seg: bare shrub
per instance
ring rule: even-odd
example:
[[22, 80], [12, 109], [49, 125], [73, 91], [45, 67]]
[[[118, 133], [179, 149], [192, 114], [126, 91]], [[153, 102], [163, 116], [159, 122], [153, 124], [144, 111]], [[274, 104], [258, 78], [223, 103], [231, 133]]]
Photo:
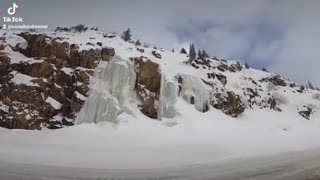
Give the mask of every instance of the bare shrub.
[[313, 99], [320, 100], [320, 93], [317, 93], [313, 95]]
[[272, 95], [272, 97], [276, 100], [277, 104], [281, 105], [282, 104], [287, 104], [288, 102], [288, 98], [285, 96], [276, 92], [273, 92]]
[[267, 90], [268, 92], [277, 90], [280, 88], [274, 84], [275, 83], [269, 82], [267, 85]]

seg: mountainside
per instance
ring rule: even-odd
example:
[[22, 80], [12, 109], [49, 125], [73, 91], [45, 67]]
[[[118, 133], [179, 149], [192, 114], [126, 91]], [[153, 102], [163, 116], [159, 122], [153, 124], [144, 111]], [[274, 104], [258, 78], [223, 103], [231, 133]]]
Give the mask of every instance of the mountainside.
[[[304, 121], [308, 120], [318, 122], [320, 115], [320, 96], [319, 91], [308, 89], [277, 74], [262, 71], [246, 67], [238, 62], [214, 58], [196, 58], [192, 63], [188, 63], [188, 55], [161, 49], [157, 49], [136, 45], [132, 42], [126, 42], [116, 35], [97, 31], [89, 31], [81, 33], [61, 32], [50, 33], [10, 32], [0, 31], [0, 126], [7, 128], [30, 129], [40, 129], [44, 128], [55, 129], [82, 123], [97, 123], [105, 121], [117, 124], [121, 115], [133, 119], [141, 117], [164, 121], [166, 126], [173, 126], [179, 123], [176, 118], [180, 119], [192, 117], [201, 120], [202, 117], [192, 114], [213, 112], [208, 118], [221, 118], [220, 112], [237, 119], [241, 120], [245, 111], [251, 113], [276, 111], [278, 115], [269, 118], [283, 118]], [[256, 117], [268, 120], [268, 117], [261, 117]]]

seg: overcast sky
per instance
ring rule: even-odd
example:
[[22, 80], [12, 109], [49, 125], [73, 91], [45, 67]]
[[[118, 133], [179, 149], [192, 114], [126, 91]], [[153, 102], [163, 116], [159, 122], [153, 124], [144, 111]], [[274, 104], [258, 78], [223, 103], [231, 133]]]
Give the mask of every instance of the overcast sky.
[[[222, 58], [246, 61], [253, 66], [259, 68], [264, 66], [289, 78], [301, 82], [309, 80], [320, 87], [320, 0], [314, 0], [185, 0], [56, 0], [15, 0], [19, 7], [16, 17], [24, 17], [24, 24], [47, 24], [52, 28], [59, 26], [68, 26], [81, 23], [91, 26], [98, 26], [100, 30], [111, 32], [121, 32], [130, 26], [133, 32], [133, 38], [168, 49], [174, 48], [178, 50], [182, 47], [188, 47], [189, 42], [194, 42], [197, 48], [206, 49], [210, 55]], [[7, 16], [6, 9], [13, 1], [9, 0], [1, 0], [0, 9], [1, 16]]]

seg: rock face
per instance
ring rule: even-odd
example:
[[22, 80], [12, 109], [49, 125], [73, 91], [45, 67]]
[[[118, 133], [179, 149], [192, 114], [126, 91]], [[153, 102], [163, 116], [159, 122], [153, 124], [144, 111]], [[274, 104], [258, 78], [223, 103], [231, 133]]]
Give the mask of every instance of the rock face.
[[139, 57], [141, 58], [137, 58], [131, 59], [134, 61], [136, 73], [136, 81], [135, 90], [139, 99], [140, 99], [142, 103], [141, 108], [141, 112], [147, 116], [154, 119], [157, 119], [158, 115], [158, 104], [160, 92], [161, 80], [161, 76], [159, 66], [159, 64], [155, 63], [148, 59], [144, 57]]
[[[79, 112], [85, 100], [88, 95], [90, 79], [97, 64], [99, 59], [107, 61], [115, 54], [114, 48], [108, 48], [84, 50], [80, 51], [76, 45], [63, 42], [58, 38], [55, 39], [42, 34], [21, 33], [19, 35], [27, 42], [27, 47], [21, 48], [18, 43], [14, 48], [8, 45], [4, 37], [0, 44], [4, 47], [0, 51], [0, 105], [9, 108], [0, 108], [0, 126], [7, 128], [32, 129], [40, 129], [44, 126], [51, 129], [54, 129], [72, 125], [77, 112]], [[16, 62], [16, 59], [11, 59], [7, 51], [17, 54], [21, 53], [21, 61]]]
[[105, 47], [101, 49], [101, 59], [105, 61], [110, 61], [111, 58], [115, 55], [115, 51], [114, 48], [109, 47]]
[[215, 100], [210, 103], [217, 109], [221, 109], [224, 113], [233, 117], [236, 117], [243, 113], [245, 109], [245, 105], [242, 102], [239, 96], [232, 92], [227, 92], [227, 94], [228, 95], [224, 96], [221, 94], [216, 94], [215, 96]]
[[276, 75], [272, 77], [263, 78], [259, 81], [262, 82], [270, 82], [274, 84], [276, 86], [287, 86], [287, 84], [285, 80], [280, 76], [278, 75]]

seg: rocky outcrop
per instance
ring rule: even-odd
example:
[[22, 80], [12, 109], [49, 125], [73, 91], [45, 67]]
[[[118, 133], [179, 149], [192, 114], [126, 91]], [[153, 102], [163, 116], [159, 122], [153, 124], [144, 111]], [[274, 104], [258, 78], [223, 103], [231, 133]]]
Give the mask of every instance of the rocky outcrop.
[[157, 58], [160, 59], [162, 58], [161, 54], [155, 51], [152, 51], [152, 55]]
[[142, 103], [141, 108], [141, 112], [147, 116], [154, 119], [157, 119], [158, 115], [158, 104], [160, 91], [161, 81], [161, 76], [159, 66], [159, 64], [155, 63], [148, 59], [144, 57], [139, 57], [141, 58], [133, 58], [132, 60], [134, 61], [136, 74], [136, 79], [135, 90], [139, 99], [140, 99]]
[[61, 38], [60, 39], [58, 38], [54, 39], [43, 34], [32, 34], [27, 32], [23, 32], [18, 35], [22, 37], [28, 42], [28, 47], [25, 49], [19, 49], [19, 51], [23, 54], [28, 57], [41, 57], [56, 58], [67, 59], [69, 55], [68, 50], [70, 45], [66, 42], [60, 42]]
[[275, 76], [264, 78], [261, 79], [260, 82], [270, 82], [274, 84], [276, 86], [287, 86], [287, 84], [285, 80], [279, 75], [275, 75]]
[[101, 59], [104, 61], [110, 61], [113, 56], [115, 55], [115, 51], [114, 48], [109, 47], [105, 47], [101, 49]]
[[79, 50], [79, 46], [75, 44], [70, 44], [67, 42], [63, 42], [63, 38], [54, 38], [41, 34], [32, 34], [25, 32], [18, 35], [22, 37], [28, 42], [28, 47], [24, 49], [20, 48], [19, 51], [23, 54], [28, 57], [45, 57], [47, 58], [59, 68], [67, 65], [72, 68], [80, 66], [86, 68], [90, 69], [94, 69], [97, 65], [99, 58], [105, 61], [109, 61], [115, 54], [114, 48], [108, 47], [104, 47], [100, 49], [98, 48], [92, 48], [88, 50]]
[[[8, 56], [4, 50], [6, 46], [0, 50], [0, 106], [10, 107], [5, 111], [0, 111], [0, 126], [7, 128], [30, 129], [40, 129], [43, 127], [54, 129], [72, 125], [77, 112], [79, 112], [88, 95], [90, 79], [99, 60], [109, 61], [115, 53], [114, 48], [104, 47], [100, 49], [79, 50], [78, 45], [63, 42], [63, 38], [53, 38], [43, 34], [20, 33], [19, 36], [23, 37], [27, 42], [28, 46], [22, 49], [18, 44], [14, 47], [9, 48], [22, 54], [32, 61], [14, 61]], [[16, 80], [21, 81], [17, 84]]]
[[32, 77], [43, 78], [47, 78], [51, 77], [54, 73], [55, 71], [53, 67], [54, 67], [50, 62], [44, 61], [42, 62], [29, 64], [27, 63], [13, 64], [12, 66], [13, 69], [23, 74], [24, 74], [28, 75]]
[[310, 117], [313, 111], [314, 110], [310, 107], [306, 106], [303, 107], [307, 110], [302, 110], [297, 112], [304, 118], [308, 120], [310, 120]]
[[222, 72], [227, 72], [225, 71], [233, 72], [233, 73], [241, 71], [243, 67], [243, 65], [241, 65], [238, 61], [237, 63], [229, 65], [225, 63], [222, 63], [218, 66], [217, 67], [218, 70]]
[[210, 103], [217, 109], [219, 109], [223, 111], [224, 113], [233, 117], [237, 117], [242, 113], [243, 113], [245, 109], [245, 105], [242, 102], [239, 96], [232, 92], [227, 92], [227, 95], [225, 96], [220, 93], [215, 94], [215, 99]]
[[226, 85], [227, 83], [227, 77], [221, 74], [216, 74], [217, 79], [223, 84], [221, 85]]

